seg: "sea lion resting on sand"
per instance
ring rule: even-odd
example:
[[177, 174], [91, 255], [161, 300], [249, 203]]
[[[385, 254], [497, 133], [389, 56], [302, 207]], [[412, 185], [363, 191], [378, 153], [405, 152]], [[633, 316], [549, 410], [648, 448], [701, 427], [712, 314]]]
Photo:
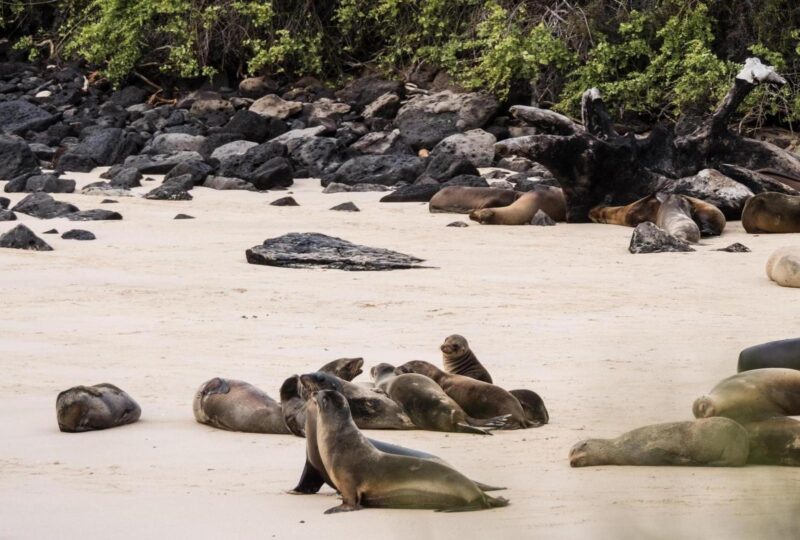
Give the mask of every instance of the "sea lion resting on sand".
[[[297, 486], [290, 492], [294, 494], [308, 494], [317, 493], [325, 482], [334, 489], [338, 489], [326, 471], [320, 455], [317, 439], [317, 423], [318, 409], [316, 403], [313, 399], [309, 399], [306, 410], [304, 431], [307, 435], [306, 450], [306, 462], [300, 479]], [[450, 465], [435, 455], [372, 439], [366, 438], [377, 449], [386, 453], [436, 461], [449, 467]], [[505, 488], [489, 486], [475, 481], [473, 482], [483, 491], [497, 491]]]
[[515, 389], [508, 392], [515, 397], [522, 406], [525, 416], [531, 425], [538, 426], [549, 423], [549, 413], [542, 398], [536, 392], [525, 389]]
[[364, 507], [431, 509], [449, 511], [476, 510], [509, 505], [507, 499], [490, 497], [472, 481], [454, 469], [438, 461], [422, 458], [390, 454], [379, 450], [360, 432], [351, 415], [347, 399], [338, 392], [330, 390], [314, 392], [312, 397], [318, 409], [316, 433], [316, 442], [325, 472], [342, 495], [342, 505], [326, 510], [325, 514], [358, 510]]
[[747, 233], [793, 233], [800, 232], [800, 197], [773, 192], [764, 192], [756, 195], [748, 199], [742, 211], [741, 222]]
[[56, 407], [58, 425], [61, 432], [82, 432], [106, 429], [133, 423], [139, 420], [141, 413], [141, 408], [128, 393], [111, 384], [103, 383], [91, 386], [77, 386], [64, 391], [57, 396]]
[[566, 203], [562, 189], [550, 186], [539, 186], [535, 190], [522, 194], [518, 199], [508, 206], [502, 207], [477, 209], [472, 211], [469, 216], [471, 220], [484, 224], [507, 225], [529, 225], [536, 214], [540, 210], [547, 214], [553, 221], [558, 222], [566, 221]]
[[570, 452], [570, 466], [577, 467], [608, 465], [633, 465], [656, 466], [660, 465], [705, 466], [742, 466], [746, 463], [749, 451], [748, 435], [744, 428], [735, 421], [725, 418], [710, 418], [699, 420], [659, 424], [642, 427], [626, 433], [615, 439], [589, 439], [576, 444]]
[[794, 246], [777, 249], [770, 257], [767, 262], [766, 269], [767, 276], [781, 286], [795, 288], [800, 287], [800, 247]]
[[284, 421], [281, 405], [261, 390], [246, 382], [230, 379], [214, 378], [202, 384], [195, 396], [193, 404], [194, 415], [197, 422], [217, 428], [232, 431], [271, 434], [289, 434], [290, 432]]
[[777, 417], [743, 424], [748, 433], [750, 444], [748, 463], [791, 466], [800, 466], [800, 422], [791, 418], [783, 417]]
[[471, 378], [444, 372], [428, 362], [420, 361], [410, 361], [398, 367], [398, 373], [417, 373], [432, 378], [471, 418], [486, 419], [509, 415], [505, 429], [513, 429], [533, 427], [537, 425], [528, 420], [518, 400], [508, 392], [498, 386], [480, 381]]
[[448, 396], [436, 382], [426, 376], [414, 373], [398, 374], [392, 365], [381, 363], [371, 369], [371, 374], [375, 383], [375, 387], [386, 393], [392, 400], [399, 404], [417, 428], [435, 431], [469, 433], [490, 435], [486, 428], [502, 428], [505, 424], [506, 418], [480, 419], [469, 417], [459, 405]]
[[738, 362], [738, 372], [748, 371], [757, 369], [768, 368], [783, 368], [800, 370], [800, 338], [794, 338], [764, 343], [749, 347], [741, 351]]
[[742, 422], [755, 421], [778, 416], [787, 416], [800, 415], [800, 371], [780, 368], [766, 368], [742, 372], [725, 379], [716, 385], [709, 394], [698, 398], [693, 405], [693, 412], [696, 418], [707, 418], [717, 416], [727, 417]]
[[463, 336], [457, 335], [449, 335], [440, 347], [443, 355], [443, 364], [446, 371], [453, 374], [465, 376], [491, 384], [493, 381], [488, 371], [479, 361], [471, 349], [467, 341]]
[[433, 213], [462, 213], [467, 214], [477, 209], [509, 206], [520, 197], [520, 193], [512, 190], [480, 187], [448, 186], [438, 191], [431, 199], [429, 203], [429, 211]]

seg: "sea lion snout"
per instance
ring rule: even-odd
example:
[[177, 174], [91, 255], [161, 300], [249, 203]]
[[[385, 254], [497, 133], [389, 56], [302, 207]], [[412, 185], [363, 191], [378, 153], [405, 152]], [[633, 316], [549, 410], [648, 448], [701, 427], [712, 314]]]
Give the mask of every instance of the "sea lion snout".
[[707, 418], [711, 417], [716, 416], [716, 411], [714, 406], [711, 400], [708, 396], [703, 396], [694, 401], [693, 407], [693, 413], [696, 418]]
[[588, 465], [588, 456], [589, 440], [578, 442], [570, 451], [569, 459], [571, 467], [582, 467]]
[[491, 219], [494, 214], [492, 210], [489, 209], [473, 210], [469, 215], [469, 219], [483, 224], [487, 222]]

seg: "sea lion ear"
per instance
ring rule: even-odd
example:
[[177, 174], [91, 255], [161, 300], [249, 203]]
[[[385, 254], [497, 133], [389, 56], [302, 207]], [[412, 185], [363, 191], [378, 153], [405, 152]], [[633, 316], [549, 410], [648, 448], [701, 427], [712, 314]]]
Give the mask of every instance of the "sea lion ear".
[[656, 194], [655, 192], [655, 197], [658, 201], [659, 202], [663, 204], [666, 200], [668, 196], [666, 193], [661, 192], [657, 192]]

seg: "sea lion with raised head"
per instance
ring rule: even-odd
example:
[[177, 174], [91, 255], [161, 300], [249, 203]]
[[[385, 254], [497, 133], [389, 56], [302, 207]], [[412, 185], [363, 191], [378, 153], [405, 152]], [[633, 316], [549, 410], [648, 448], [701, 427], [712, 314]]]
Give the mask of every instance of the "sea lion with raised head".
[[509, 206], [520, 197], [520, 193], [513, 190], [481, 187], [447, 186], [438, 191], [431, 199], [429, 203], [429, 211], [433, 213], [459, 213], [468, 214], [474, 210], [488, 208]]
[[624, 206], [599, 206], [591, 209], [589, 213], [589, 217], [592, 222], [604, 224], [613, 224], [631, 227], [635, 227], [644, 222], [655, 222], [658, 211], [661, 203], [657, 199], [655, 195], [650, 195]]
[[738, 360], [738, 372], [748, 371], [757, 369], [768, 368], [783, 368], [800, 370], [800, 338], [794, 338], [769, 342], [749, 347], [741, 351]]
[[357, 376], [363, 372], [362, 369], [364, 361], [360, 356], [356, 358], [341, 358], [328, 363], [321, 367], [318, 371], [332, 374], [346, 381], [351, 381]]
[[800, 371], [781, 368], [763, 368], [739, 373], [723, 380], [714, 387], [710, 393], [697, 399], [692, 406], [695, 418], [706, 418], [718, 416], [726, 417], [742, 422], [755, 421], [778, 416], [787, 416], [800, 415]]
[[394, 366], [383, 363], [372, 368], [371, 373], [376, 387], [387, 394], [392, 400], [399, 404], [417, 428], [434, 431], [455, 432], [490, 435], [488, 428], [503, 428], [507, 418], [478, 419], [468, 416], [460, 406], [448, 396], [436, 382], [426, 376], [414, 373], [397, 374]]
[[451, 373], [468, 377], [488, 383], [493, 383], [492, 379], [488, 371], [480, 362], [471, 349], [468, 342], [463, 336], [457, 335], [449, 335], [444, 341], [440, 347], [443, 357], [443, 363], [445, 371]]
[[343, 380], [330, 374], [319, 372], [305, 374], [300, 376], [300, 382], [306, 395], [310, 396], [314, 392], [324, 390], [335, 390], [341, 393], [348, 399], [354, 420], [360, 429], [415, 429], [414, 424], [399, 404], [390, 399], [386, 394], [380, 393], [372, 389]]
[[314, 392], [312, 398], [317, 406], [316, 442], [324, 470], [341, 494], [343, 504], [326, 510], [326, 514], [358, 510], [365, 507], [433, 509], [443, 511], [460, 511], [485, 509], [509, 505], [507, 499], [490, 497], [471, 480], [453, 468], [435, 460], [391, 454], [380, 451], [361, 433], [352, 418], [348, 401], [341, 393], [331, 390]]
[[673, 236], [687, 243], [697, 243], [700, 239], [700, 229], [691, 216], [693, 207], [687, 199], [680, 195], [661, 193], [657, 193], [656, 198], [661, 203], [656, 216], [655, 224], [662, 229]]
[[196, 393], [193, 403], [193, 410], [196, 422], [229, 431], [271, 434], [289, 434], [290, 432], [284, 421], [281, 405], [261, 390], [246, 382], [232, 379], [214, 378], [202, 384]]
[[794, 419], [786, 417], [777, 417], [755, 422], [751, 422], [743, 424], [749, 436], [750, 448], [748, 463], [759, 464], [793, 466], [800, 466], [800, 422]]
[[509, 206], [478, 209], [474, 210], [469, 214], [469, 218], [482, 224], [505, 225], [529, 225], [536, 214], [540, 210], [547, 214], [553, 221], [558, 222], [566, 221], [566, 203], [562, 189], [550, 186], [541, 186], [534, 190], [523, 194]]
[[56, 404], [57, 420], [59, 428], [62, 432], [69, 432], [73, 433], [107, 429], [133, 423], [139, 420], [141, 413], [141, 408], [131, 396], [119, 388], [109, 383], [103, 383], [91, 386], [79, 386], [73, 387], [58, 394]]
[[684, 466], [743, 466], [748, 461], [749, 445], [747, 432], [739, 423], [726, 418], [708, 418], [699, 420], [651, 425], [632, 430], [614, 439], [589, 439], [578, 443], [571, 449], [569, 458], [571, 467], [610, 465], [659, 466], [669, 465]]
[[748, 199], [742, 211], [741, 221], [745, 231], [751, 234], [764, 233], [793, 233], [800, 232], [800, 196], [796, 196], [773, 192], [763, 192]]
[[518, 400], [510, 393], [498, 386], [460, 375], [452, 374], [443, 371], [432, 364], [422, 361], [410, 361], [398, 367], [398, 373], [417, 373], [433, 379], [471, 418], [486, 419], [510, 415], [503, 429], [514, 429], [536, 427], [533, 423], [528, 420]]

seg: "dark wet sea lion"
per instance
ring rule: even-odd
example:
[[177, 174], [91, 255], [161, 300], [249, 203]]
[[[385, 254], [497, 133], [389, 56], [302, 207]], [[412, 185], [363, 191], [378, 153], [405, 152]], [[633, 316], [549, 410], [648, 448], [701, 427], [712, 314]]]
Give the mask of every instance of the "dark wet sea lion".
[[82, 432], [112, 428], [136, 422], [141, 417], [141, 408], [131, 396], [114, 385], [106, 383], [102, 383], [91, 386], [76, 386], [58, 394], [56, 404], [57, 418], [59, 429], [63, 432]]
[[490, 497], [468, 478], [451, 467], [434, 460], [390, 454], [378, 450], [359, 430], [352, 418], [347, 399], [337, 391], [323, 390], [312, 395], [318, 409], [316, 432], [317, 446], [325, 471], [342, 496], [342, 505], [326, 510], [326, 514], [358, 510], [364, 507], [430, 509], [452, 511], [476, 510], [509, 505], [507, 499]]
[[435, 213], [439, 212], [468, 214], [474, 210], [485, 208], [502, 207], [511, 205], [521, 194], [513, 190], [479, 187], [447, 186], [438, 191], [431, 199], [429, 203], [429, 211]]
[[526, 417], [521, 405], [513, 395], [498, 386], [473, 379], [469, 377], [447, 373], [427, 362], [421, 361], [410, 361], [398, 367], [398, 373], [417, 373], [433, 379], [469, 416], [480, 419], [487, 419], [507, 415], [511, 415], [506, 424], [506, 429], [511, 429], [535, 427]]
[[197, 422], [224, 430], [254, 433], [277, 434], [286, 434], [291, 433], [284, 422], [281, 405], [261, 390], [246, 382], [238, 380], [215, 378], [203, 383], [196, 393], [193, 404], [194, 415]]
[[800, 415], [800, 371], [780, 368], [766, 368], [742, 372], [725, 379], [716, 385], [709, 394], [699, 398], [694, 402], [693, 411], [696, 418], [704, 418], [722, 416], [742, 422], [760, 420], [772, 417]]
[[599, 206], [590, 210], [589, 215], [591, 221], [597, 223], [611, 224], [634, 227], [646, 221], [655, 222], [660, 203], [653, 194], [624, 206]]
[[800, 422], [794, 419], [785, 417], [776, 417], [756, 422], [752, 422], [743, 424], [748, 433], [750, 444], [748, 463], [791, 466], [800, 466]]
[[697, 243], [700, 239], [700, 230], [698, 226], [692, 218], [693, 207], [687, 199], [680, 195], [657, 193], [656, 198], [661, 203], [657, 214], [655, 224], [673, 236], [687, 243]]
[[341, 393], [347, 398], [355, 423], [362, 429], [415, 429], [414, 424], [400, 406], [383, 393], [376, 392], [372, 389], [340, 379], [330, 374], [319, 372], [305, 374], [300, 376], [300, 382], [306, 394], [310, 396], [314, 392], [324, 390], [335, 390]]
[[363, 362], [364, 362], [363, 358], [358, 357], [356, 358], [341, 358], [328, 363], [321, 367], [318, 371], [332, 374], [346, 381], [351, 381], [357, 376], [362, 373]]
[[748, 233], [793, 233], [800, 232], [800, 196], [787, 195], [775, 192], [766, 192], [755, 195], [746, 201], [742, 212], [741, 221], [744, 228]]
[[570, 466], [577, 467], [608, 465], [631, 465], [654, 466], [672, 465], [685, 466], [743, 466], [747, 460], [749, 449], [748, 435], [744, 428], [733, 420], [718, 417], [691, 421], [658, 424], [638, 428], [613, 439], [589, 439], [576, 444], [570, 452]]
[[492, 378], [486, 369], [477, 358], [469, 346], [468, 342], [463, 336], [457, 335], [452, 335], [447, 337], [440, 347], [443, 355], [443, 363], [445, 371], [451, 373], [468, 377], [488, 383], [493, 383]]
[[741, 351], [738, 362], [738, 372], [748, 371], [756, 369], [769, 368], [783, 368], [800, 370], [800, 338], [794, 338], [769, 342], [749, 347]]
[[535, 392], [525, 389], [518, 389], [509, 391], [520, 403], [527, 418], [532, 425], [543, 425], [549, 423], [549, 414], [542, 398]]
[[391, 399], [400, 405], [416, 427], [432, 431], [455, 432], [490, 435], [487, 428], [499, 428], [504, 426], [506, 419], [502, 417], [483, 420], [469, 417], [459, 405], [448, 396], [436, 382], [426, 376], [414, 373], [396, 374], [394, 366], [383, 363], [372, 368], [371, 373], [376, 387], [387, 394]]
[[712, 204], [696, 198], [683, 195], [684, 198], [690, 203], [692, 208], [691, 215], [692, 218], [698, 226], [702, 237], [715, 236], [721, 235], [726, 225], [726, 219], [722, 211]]
[[542, 186], [537, 189], [523, 194], [509, 206], [478, 209], [472, 211], [469, 216], [471, 220], [484, 224], [505, 225], [528, 225], [539, 210], [547, 214], [553, 221], [560, 222], [566, 221], [566, 203], [562, 189], [550, 186]]

